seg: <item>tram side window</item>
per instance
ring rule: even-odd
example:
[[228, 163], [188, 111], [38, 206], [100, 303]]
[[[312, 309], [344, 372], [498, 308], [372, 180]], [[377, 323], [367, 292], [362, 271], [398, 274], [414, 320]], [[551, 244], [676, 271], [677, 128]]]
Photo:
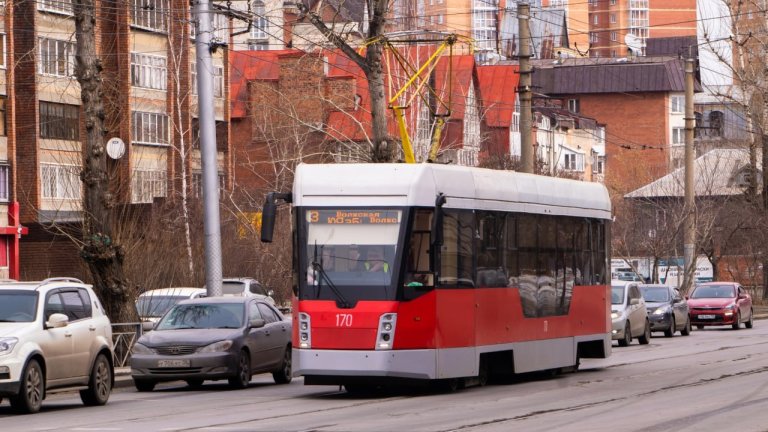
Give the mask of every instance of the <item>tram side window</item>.
[[513, 215], [507, 215], [505, 219], [505, 235], [504, 264], [508, 277], [507, 286], [516, 286], [520, 273], [518, 259], [518, 235], [517, 218]]
[[470, 211], [446, 210], [443, 219], [443, 244], [441, 250], [441, 264], [439, 285], [443, 287], [475, 287], [475, 282], [473, 276], [473, 248], [474, 214]]
[[477, 264], [477, 272], [475, 278], [478, 287], [500, 287], [507, 286], [507, 275], [504, 267], [502, 246], [504, 237], [504, 214], [499, 212], [478, 212], [478, 242], [477, 249], [478, 253]]
[[429, 210], [417, 210], [414, 215], [413, 223], [411, 228], [408, 249], [406, 253], [406, 260], [405, 285], [413, 287], [433, 286], [434, 282], [432, 276], [430, 265], [430, 258], [429, 251], [431, 239], [431, 227], [433, 211]]
[[537, 257], [538, 241], [538, 225], [534, 216], [530, 215], [520, 215], [517, 220], [518, 234], [518, 250], [519, 274], [517, 280], [524, 316], [529, 317], [534, 317], [538, 316], [538, 263]]
[[608, 268], [606, 267], [607, 263], [607, 251], [606, 249], [607, 245], [606, 234], [607, 228], [604, 222], [599, 222], [595, 224], [596, 238], [597, 242], [596, 249], [594, 269], [595, 273], [595, 284], [603, 284], [607, 283]]

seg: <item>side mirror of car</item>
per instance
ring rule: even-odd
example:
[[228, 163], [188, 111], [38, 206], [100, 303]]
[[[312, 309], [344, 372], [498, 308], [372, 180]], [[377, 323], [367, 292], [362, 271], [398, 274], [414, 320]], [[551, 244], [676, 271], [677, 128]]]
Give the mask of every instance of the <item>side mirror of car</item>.
[[252, 319], [250, 322], [250, 327], [253, 328], [259, 328], [264, 327], [266, 323], [264, 319]]
[[60, 313], [55, 313], [50, 316], [48, 320], [45, 324], [47, 328], [56, 328], [67, 327], [69, 319], [67, 315]]
[[273, 297], [274, 295], [274, 290], [269, 290], [268, 289], [267, 294], [269, 297]]
[[740, 293], [738, 296], [739, 299], [745, 299], [749, 297], [744, 293]]
[[144, 321], [141, 323], [141, 327], [143, 332], [147, 332], [153, 330], [156, 324], [150, 321]]
[[673, 298], [672, 303], [674, 304], [682, 302], [682, 299], [677, 297], [675, 298]]
[[631, 298], [629, 302], [630, 305], [636, 305], [640, 303], [640, 299], [638, 298]]

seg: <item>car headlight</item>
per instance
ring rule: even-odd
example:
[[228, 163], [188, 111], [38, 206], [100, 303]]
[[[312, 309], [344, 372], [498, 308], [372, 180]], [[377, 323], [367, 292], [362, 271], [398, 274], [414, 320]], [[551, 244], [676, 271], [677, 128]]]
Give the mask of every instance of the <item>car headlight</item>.
[[611, 314], [611, 318], [614, 319], [616, 319], [620, 317], [620, 314], [617, 312], [612, 312]]
[[12, 337], [4, 337], [0, 339], [0, 355], [10, 354], [13, 349], [18, 342], [18, 338]]
[[135, 343], [131, 349], [132, 356], [133, 355], [150, 355], [156, 353], [152, 349], [140, 343]]
[[230, 340], [225, 340], [223, 341], [216, 342], [203, 347], [198, 350], [199, 353], [205, 353], [220, 352], [227, 351], [232, 346], [233, 342]]
[[663, 315], [669, 312], [670, 311], [670, 307], [668, 305], [666, 306], [659, 307], [654, 310], [653, 315]]
[[731, 304], [727, 306], [723, 309], [728, 310], [734, 310], [736, 309], [736, 305], [735, 304]]

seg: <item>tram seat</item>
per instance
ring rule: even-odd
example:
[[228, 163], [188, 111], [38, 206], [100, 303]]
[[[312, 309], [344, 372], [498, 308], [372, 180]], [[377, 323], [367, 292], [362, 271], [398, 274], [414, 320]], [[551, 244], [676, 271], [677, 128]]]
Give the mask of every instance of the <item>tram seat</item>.
[[502, 287], [507, 286], [507, 279], [506, 272], [501, 268], [479, 268], [477, 274], [477, 287]]

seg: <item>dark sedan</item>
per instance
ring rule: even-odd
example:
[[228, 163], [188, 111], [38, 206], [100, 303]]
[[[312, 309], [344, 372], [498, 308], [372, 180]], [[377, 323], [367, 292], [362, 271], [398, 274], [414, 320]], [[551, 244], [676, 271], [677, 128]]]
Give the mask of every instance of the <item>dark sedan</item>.
[[640, 285], [641, 294], [645, 300], [652, 333], [653, 332], [664, 332], [665, 337], [672, 337], [676, 331], [680, 331], [681, 335], [686, 336], [690, 335], [691, 329], [691, 324], [689, 314], [689, 307], [686, 299], [681, 296], [678, 290], [670, 286], [657, 284]]
[[200, 386], [204, 380], [214, 380], [227, 379], [231, 388], [247, 388], [253, 374], [271, 372], [276, 383], [289, 383], [292, 377], [291, 362], [291, 322], [285, 319], [279, 311], [262, 299], [250, 297], [214, 297], [182, 301], [166, 313], [153, 330], [142, 336], [133, 347], [131, 362], [131, 374], [138, 391], [151, 391], [158, 382], [165, 381], [185, 380], [190, 386]]

